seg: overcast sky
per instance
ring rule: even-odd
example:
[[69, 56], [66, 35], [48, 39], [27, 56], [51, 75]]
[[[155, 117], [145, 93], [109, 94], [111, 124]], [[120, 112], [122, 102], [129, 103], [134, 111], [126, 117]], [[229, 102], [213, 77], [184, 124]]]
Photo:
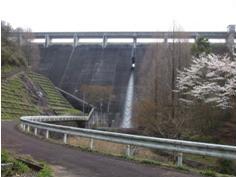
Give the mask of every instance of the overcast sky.
[[1, 15], [1, 19], [10, 22], [13, 27], [17, 27], [30, 28], [34, 31], [157, 31], [170, 30], [174, 23], [182, 26], [185, 31], [225, 31], [228, 24], [236, 24], [236, 0], [115, 0], [117, 1], [111, 0], [1, 0], [0, 11]]

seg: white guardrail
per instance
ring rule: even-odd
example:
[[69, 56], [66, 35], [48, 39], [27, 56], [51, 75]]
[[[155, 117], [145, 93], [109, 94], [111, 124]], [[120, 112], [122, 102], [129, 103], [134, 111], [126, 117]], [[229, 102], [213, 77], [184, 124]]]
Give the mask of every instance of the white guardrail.
[[126, 152], [128, 156], [131, 156], [132, 146], [137, 146], [156, 149], [162, 150], [166, 151], [177, 152], [177, 165], [182, 167], [182, 159], [183, 153], [187, 153], [192, 154], [208, 156], [233, 160], [236, 160], [236, 146], [213, 144], [196, 142], [179, 140], [159, 138], [153, 137], [143, 136], [112, 132], [96, 130], [91, 129], [79, 128], [67, 126], [53, 124], [48, 122], [52, 121], [85, 120], [85, 116], [25, 116], [21, 118], [21, 128], [25, 131], [29, 132], [31, 126], [34, 130], [34, 134], [37, 135], [37, 130], [40, 129], [45, 130], [45, 137], [49, 139], [49, 132], [56, 132], [64, 134], [64, 143], [67, 144], [67, 136], [72, 135], [90, 138], [90, 149], [93, 150], [93, 139], [102, 140], [116, 143], [125, 144], [127, 145], [127, 150]]

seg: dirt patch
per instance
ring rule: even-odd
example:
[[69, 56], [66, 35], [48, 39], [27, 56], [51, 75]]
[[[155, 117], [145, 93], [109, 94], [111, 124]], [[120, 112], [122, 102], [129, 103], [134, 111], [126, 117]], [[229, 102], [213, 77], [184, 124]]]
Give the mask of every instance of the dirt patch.
[[78, 147], [85, 148], [89, 148], [90, 139], [81, 137], [68, 136], [68, 144]]
[[78, 175], [74, 174], [68, 169], [62, 166], [57, 165], [54, 165], [50, 167], [52, 168], [54, 173], [52, 174], [56, 177], [78, 177]]

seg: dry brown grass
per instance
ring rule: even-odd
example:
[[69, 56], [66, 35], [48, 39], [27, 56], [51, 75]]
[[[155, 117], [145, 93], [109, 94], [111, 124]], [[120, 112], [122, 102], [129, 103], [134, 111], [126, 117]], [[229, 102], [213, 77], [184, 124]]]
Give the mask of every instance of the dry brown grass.
[[[127, 145], [110, 142], [98, 140], [94, 140], [93, 145], [93, 151], [94, 151], [106, 154], [118, 156], [124, 156], [126, 155], [126, 151]], [[168, 160], [165, 157], [161, 156], [156, 153], [151, 149], [140, 147], [134, 147], [135, 150], [134, 151], [133, 156], [140, 159], [147, 159], [161, 161], [163, 162]], [[69, 136], [68, 139], [68, 144], [74, 146], [86, 149], [89, 149], [90, 147], [90, 138], [87, 138], [75, 136]]]
[[167, 163], [167, 158], [159, 155], [152, 150], [147, 148], [139, 147], [136, 150], [134, 156], [135, 154], [135, 157], [142, 159], [146, 159], [158, 161], [164, 162], [165, 160]]
[[69, 136], [68, 139], [68, 144], [79, 147], [84, 148], [89, 148], [90, 139], [89, 138], [85, 138], [76, 136]]
[[126, 145], [120, 144], [109, 142], [97, 140], [94, 140], [94, 144], [95, 148], [96, 151], [101, 152], [106, 154], [119, 155], [125, 155], [126, 149]]

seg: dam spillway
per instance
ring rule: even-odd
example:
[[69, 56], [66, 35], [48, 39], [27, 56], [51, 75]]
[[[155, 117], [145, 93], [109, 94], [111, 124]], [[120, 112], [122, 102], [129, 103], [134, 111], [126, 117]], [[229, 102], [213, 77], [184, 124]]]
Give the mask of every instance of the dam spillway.
[[[112, 88], [111, 98], [108, 103], [102, 103], [102, 112], [104, 113], [109, 111], [112, 121], [114, 119], [116, 123], [116, 127], [120, 125], [122, 120], [127, 89], [131, 71], [131, 66], [132, 62], [131, 59], [133, 46], [128, 44], [116, 45], [109, 45], [104, 48], [100, 45], [94, 45], [81, 45], [74, 48], [70, 45], [52, 45], [46, 48], [41, 45], [40, 48], [40, 59], [38, 71], [51, 79], [56, 86], [58, 86], [64, 90], [81, 98], [83, 98], [83, 94], [81, 88], [85, 86], [100, 86], [104, 88]], [[137, 71], [140, 63], [144, 57], [148, 45], [140, 45], [137, 49], [135, 62], [136, 68], [133, 72]], [[98, 103], [100, 112], [100, 103]], [[72, 50], [73, 52], [71, 57]]]

